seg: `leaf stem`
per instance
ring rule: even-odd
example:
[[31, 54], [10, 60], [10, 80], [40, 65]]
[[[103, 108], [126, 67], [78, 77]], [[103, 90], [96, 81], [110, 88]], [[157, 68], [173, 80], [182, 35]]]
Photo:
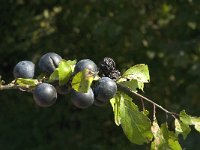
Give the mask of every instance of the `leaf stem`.
[[156, 119], [156, 107], [154, 103], [153, 105], [153, 121], [157, 120]]
[[129, 96], [134, 99], [134, 98], [138, 97], [142, 98], [142, 99], [147, 101], [151, 103], [162, 110], [168, 114], [172, 115], [174, 118], [175, 114], [177, 116], [179, 116], [179, 115], [173, 112], [169, 111], [160, 105], [156, 103], [152, 100], [136, 92], [130, 90], [129, 88], [122, 85], [118, 83], [117, 84], [118, 89], [125, 93]]
[[141, 100], [143, 111], [145, 111], [145, 107], [143, 99], [141, 97]]

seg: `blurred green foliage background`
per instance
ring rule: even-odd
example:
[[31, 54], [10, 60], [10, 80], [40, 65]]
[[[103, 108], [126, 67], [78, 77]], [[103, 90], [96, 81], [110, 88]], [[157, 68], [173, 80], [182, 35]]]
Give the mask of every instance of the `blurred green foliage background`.
[[[12, 70], [15, 64], [21, 60], [31, 60], [36, 63], [42, 54], [52, 51], [57, 53], [66, 59], [77, 59], [88, 58], [93, 60], [97, 63], [106, 56], [113, 57], [116, 61], [120, 70], [123, 71], [134, 64], [141, 63], [145, 63], [149, 65], [151, 79], [151, 83], [146, 86], [144, 95], [154, 100], [170, 110], [178, 112], [184, 108], [188, 114], [200, 116], [200, 7], [200, 0], [162, 0], [158, 1], [148, 0], [77, 0], [1, 0], [0, 5], [0, 73], [7, 83], [13, 80]], [[0, 149], [5, 150], [53, 150], [57, 149], [62, 150], [66, 149], [75, 150], [102, 150], [107, 149], [124, 150], [135, 149], [140, 150], [149, 149], [149, 145], [139, 146], [130, 143], [123, 134], [123, 132], [120, 127], [116, 127], [113, 121], [112, 107], [108, 106], [100, 108], [94, 106], [84, 110], [76, 109], [70, 102], [68, 96], [59, 96], [57, 104], [49, 108], [40, 108], [35, 105], [31, 94], [13, 90], [11, 91], [0, 91]], [[180, 139], [183, 147], [193, 150], [198, 150], [200, 146], [200, 133], [193, 132], [183, 143], [181, 136]], [[165, 114], [157, 109], [157, 115], [161, 124], [165, 119]], [[145, 103], [149, 110], [153, 107]], [[169, 116], [168, 123], [172, 120]]]

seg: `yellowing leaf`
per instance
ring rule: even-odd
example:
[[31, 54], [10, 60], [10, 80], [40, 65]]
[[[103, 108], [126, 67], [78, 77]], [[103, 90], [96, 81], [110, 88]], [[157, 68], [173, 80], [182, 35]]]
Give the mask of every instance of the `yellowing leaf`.
[[159, 126], [156, 120], [153, 122], [152, 129], [151, 127], [154, 137], [154, 139], [152, 143], [151, 144], [151, 150], [180, 150], [182, 149], [178, 141], [178, 139], [174, 132], [168, 130], [167, 124], [165, 123], [161, 125], [161, 129]]
[[167, 147], [167, 142], [165, 140], [161, 130], [160, 129], [159, 124], [158, 126], [157, 120], [154, 120], [152, 125], [151, 130], [153, 134], [154, 138], [153, 142], [151, 144], [151, 150], [157, 150]]

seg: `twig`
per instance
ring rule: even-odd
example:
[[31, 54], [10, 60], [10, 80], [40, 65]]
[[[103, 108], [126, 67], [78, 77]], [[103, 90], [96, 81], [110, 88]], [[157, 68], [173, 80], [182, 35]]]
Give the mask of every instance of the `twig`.
[[19, 86], [12, 83], [5, 85], [0, 85], [0, 90], [4, 90], [15, 89], [19, 89]]
[[117, 82], [117, 86], [119, 90], [120, 90], [129, 96], [134, 99], [134, 98], [138, 97], [142, 98], [142, 99], [147, 101], [151, 103], [165, 112], [172, 115], [174, 118], [175, 114], [177, 116], [179, 116], [179, 115], [173, 112], [171, 112], [161, 106], [153, 101], [138, 93], [130, 90], [129, 88], [122, 85], [118, 83]]
[[12, 82], [6, 85], [0, 85], [0, 90], [7, 90], [18, 89], [22, 91], [32, 92], [32, 90], [30, 86], [21, 86], [17, 85]]

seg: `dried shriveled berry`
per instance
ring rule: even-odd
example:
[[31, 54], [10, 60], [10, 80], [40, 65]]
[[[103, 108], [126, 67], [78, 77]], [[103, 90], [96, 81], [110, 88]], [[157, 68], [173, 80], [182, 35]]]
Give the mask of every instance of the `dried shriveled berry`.
[[99, 65], [100, 72], [106, 76], [107, 76], [111, 73], [110, 72], [116, 69], [116, 65], [113, 59], [108, 57], [106, 57], [103, 59], [104, 60], [100, 62]]
[[115, 70], [111, 72], [110, 73], [107, 77], [111, 78], [109, 79], [117, 80], [121, 75], [119, 71], [117, 70]]
[[105, 57], [99, 64], [100, 75], [104, 77], [108, 77], [114, 80], [118, 79], [121, 75], [119, 71], [116, 69], [116, 65], [114, 60], [112, 58], [106, 57]]

